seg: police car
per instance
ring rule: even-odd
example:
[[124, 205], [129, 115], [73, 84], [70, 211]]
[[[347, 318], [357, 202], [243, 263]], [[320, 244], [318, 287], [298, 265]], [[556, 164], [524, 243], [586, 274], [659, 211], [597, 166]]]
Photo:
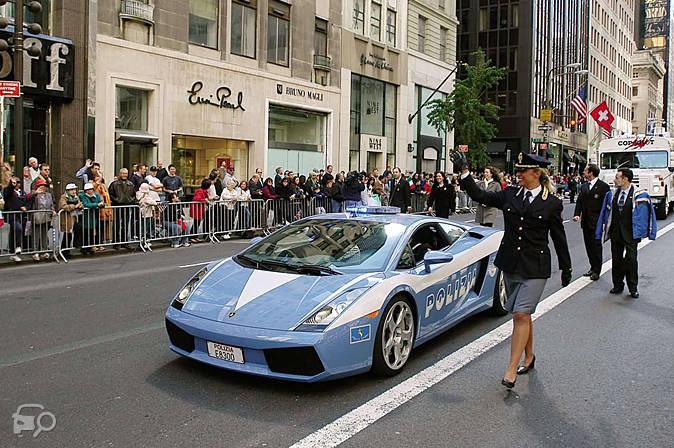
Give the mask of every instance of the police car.
[[499, 315], [505, 314], [505, 287], [503, 277], [493, 263], [503, 232], [495, 229], [469, 226], [430, 216], [393, 214], [389, 208], [362, 207], [345, 214], [329, 214], [310, 217], [286, 226], [263, 239], [255, 239], [247, 249], [230, 258], [210, 264], [201, 270], [179, 290], [166, 312], [166, 324], [171, 350], [185, 357], [230, 370], [295, 381], [312, 382], [338, 378], [372, 370], [377, 374], [389, 376], [399, 373], [408, 362], [413, 349], [439, 335], [465, 318], [488, 309]]

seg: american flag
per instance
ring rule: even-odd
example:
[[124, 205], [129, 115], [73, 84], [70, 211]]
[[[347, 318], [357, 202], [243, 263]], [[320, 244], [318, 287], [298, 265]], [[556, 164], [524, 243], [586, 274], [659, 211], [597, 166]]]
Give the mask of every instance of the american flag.
[[587, 115], [586, 94], [586, 86], [582, 86], [575, 98], [571, 102], [571, 106], [577, 111], [578, 115], [578, 125], [582, 124], [586, 119]]

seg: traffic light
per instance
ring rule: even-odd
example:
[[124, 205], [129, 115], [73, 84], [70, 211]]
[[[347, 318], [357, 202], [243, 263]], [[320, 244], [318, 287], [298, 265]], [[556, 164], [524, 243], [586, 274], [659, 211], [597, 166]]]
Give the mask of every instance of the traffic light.
[[576, 127], [577, 121], [575, 119], [571, 119], [570, 122], [570, 130], [571, 132], [575, 132], [576, 131]]

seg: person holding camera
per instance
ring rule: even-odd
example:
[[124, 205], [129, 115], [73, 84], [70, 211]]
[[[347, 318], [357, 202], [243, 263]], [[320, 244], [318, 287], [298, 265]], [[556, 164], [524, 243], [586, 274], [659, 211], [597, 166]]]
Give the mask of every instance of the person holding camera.
[[344, 184], [343, 197], [344, 195], [344, 205], [347, 210], [352, 207], [357, 207], [363, 205], [361, 192], [365, 191], [364, 176], [356, 171], [353, 171], [347, 174]]
[[[526, 374], [534, 367], [535, 359], [533, 348], [533, 329], [531, 316], [535, 311], [543, 293], [547, 280], [551, 275], [551, 255], [548, 240], [548, 234], [552, 238], [557, 254], [563, 288], [570, 283], [572, 273], [570, 256], [562, 218], [563, 205], [561, 200], [556, 197], [546, 169], [549, 163], [545, 158], [537, 155], [520, 153], [515, 166], [520, 185], [496, 192], [486, 191], [478, 187], [470, 174], [464, 153], [454, 152], [451, 160], [461, 173], [460, 185], [475, 202], [503, 210], [505, 232], [494, 263], [503, 273], [507, 296], [506, 308], [513, 314], [513, 327], [510, 360], [501, 384], [511, 390], [515, 385], [517, 375]], [[524, 353], [524, 363], [518, 367]]]

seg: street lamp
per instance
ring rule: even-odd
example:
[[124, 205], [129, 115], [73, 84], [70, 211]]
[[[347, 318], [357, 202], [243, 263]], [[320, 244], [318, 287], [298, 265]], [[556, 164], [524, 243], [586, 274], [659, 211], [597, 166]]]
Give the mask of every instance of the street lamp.
[[[552, 68], [547, 72], [546, 79], [546, 90], [545, 103], [547, 108], [550, 109], [551, 107], [551, 81], [553, 77], [560, 76], [565, 76], [569, 74], [578, 74], [581, 72], [587, 72], [587, 70], [575, 70], [582, 66], [581, 62], [576, 62], [561, 66], [557, 66]], [[572, 69], [572, 72], [564, 72], [557, 74], [553, 75], [554, 72], [561, 69], [563, 70], [568, 69]]]
[[[0, 38], [0, 49], [7, 50], [11, 48], [14, 52], [13, 57], [13, 79], [23, 85], [23, 51], [26, 51], [31, 57], [39, 56], [41, 52], [39, 46], [33, 44], [28, 49], [24, 48], [24, 37], [23, 33], [24, 23], [24, 7], [26, 6], [24, 0], [15, 0], [14, 34], [9, 42]], [[14, 125], [15, 171], [22, 168], [25, 164], [24, 143], [24, 126], [23, 95], [21, 94], [15, 99], [14, 106]], [[27, 5], [30, 12], [34, 14], [39, 14], [42, 10], [42, 6], [38, 0], [32, 0]], [[26, 24], [26, 28], [29, 33], [35, 35], [41, 34], [42, 30], [41, 26], [37, 23]], [[10, 23], [7, 17], [0, 17], [0, 29], [6, 28]], [[6, 5], [9, 0], [0, 0], [0, 6]]]

